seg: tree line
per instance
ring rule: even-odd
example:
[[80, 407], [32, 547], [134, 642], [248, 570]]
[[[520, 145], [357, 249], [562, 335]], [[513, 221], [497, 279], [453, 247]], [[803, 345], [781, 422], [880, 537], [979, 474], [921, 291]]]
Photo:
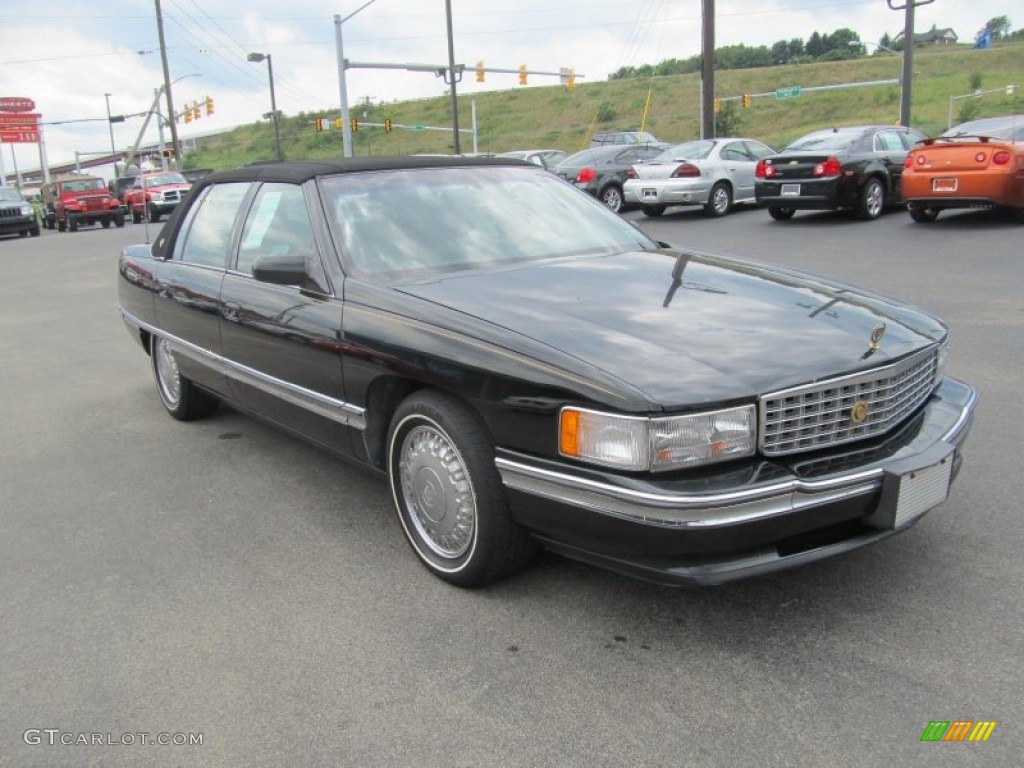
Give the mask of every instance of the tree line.
[[[780, 40], [769, 46], [749, 46], [741, 44], [716, 48], [714, 55], [714, 70], [754, 68], [858, 58], [883, 48], [901, 50], [902, 40], [894, 42], [887, 34], [876, 44], [862, 42], [858, 34], [849, 28], [840, 28], [825, 34], [814, 31], [806, 40], [799, 38]], [[624, 66], [608, 76], [609, 80], [693, 73], [701, 71], [701, 54], [682, 59], [674, 58], [664, 60], [656, 64], [646, 64], [638, 66]], [[992, 18], [985, 26], [994, 41], [1024, 40], [1024, 28], [1012, 32], [1009, 17], [1000, 16]], [[875, 51], [868, 51], [868, 47], [875, 47]]]

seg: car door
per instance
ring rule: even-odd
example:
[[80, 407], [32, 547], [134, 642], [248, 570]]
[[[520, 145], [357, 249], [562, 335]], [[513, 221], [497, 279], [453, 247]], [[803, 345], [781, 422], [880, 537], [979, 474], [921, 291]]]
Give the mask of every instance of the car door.
[[350, 426], [359, 422], [363, 410], [351, 408], [345, 403], [342, 378], [342, 303], [333, 293], [324, 269], [304, 188], [298, 184], [270, 182], [258, 186], [241, 228], [236, 257], [221, 286], [221, 331], [226, 369], [233, 399], [283, 426], [340, 453], [351, 454]]
[[160, 263], [154, 274], [155, 314], [158, 329], [172, 342], [172, 349], [182, 375], [217, 392], [225, 392], [226, 384], [219, 361], [221, 352], [219, 293], [226, 269], [237, 218], [250, 186], [246, 183], [226, 183], [208, 187], [201, 196], [197, 196], [186, 213], [171, 249], [171, 257]]
[[876, 132], [873, 143], [876, 159], [884, 166], [890, 178], [890, 202], [895, 202], [901, 199], [901, 175], [908, 151], [900, 131], [893, 129], [887, 129]]
[[744, 141], [733, 141], [725, 144], [720, 151], [720, 157], [724, 168], [733, 187], [733, 200], [736, 201], [752, 199], [754, 194], [754, 173], [756, 165], [756, 160], [748, 151]]

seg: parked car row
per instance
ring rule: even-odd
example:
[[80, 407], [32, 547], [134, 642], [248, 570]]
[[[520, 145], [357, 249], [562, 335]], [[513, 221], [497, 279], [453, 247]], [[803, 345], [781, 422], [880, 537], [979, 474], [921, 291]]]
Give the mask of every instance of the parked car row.
[[968, 122], [932, 139], [914, 128], [880, 125], [837, 127], [810, 132], [777, 152], [755, 139], [732, 137], [685, 142], [660, 151], [648, 144], [616, 145], [577, 152], [552, 169], [558, 175], [597, 198], [615, 212], [638, 206], [646, 216], [660, 216], [671, 205], [700, 205], [710, 216], [724, 216], [738, 203], [754, 203], [766, 209], [773, 220], [786, 221], [802, 210], [848, 210], [861, 220], [874, 220], [888, 208], [906, 207], [915, 222], [932, 223], [943, 209], [1009, 207], [1024, 221], [1024, 115]]

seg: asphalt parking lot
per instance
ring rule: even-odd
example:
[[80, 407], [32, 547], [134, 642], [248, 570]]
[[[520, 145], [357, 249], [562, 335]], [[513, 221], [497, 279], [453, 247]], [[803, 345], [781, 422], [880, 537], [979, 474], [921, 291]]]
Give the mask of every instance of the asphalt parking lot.
[[[232, 410], [193, 424], [172, 421], [160, 406], [142, 349], [129, 338], [116, 312], [116, 260], [121, 245], [144, 241], [144, 225], [0, 239], [3, 460], [0, 464], [0, 766], [1019, 766], [1024, 747], [1024, 620], [1020, 381], [1024, 378], [1024, 226], [988, 212], [948, 214], [931, 226], [914, 224], [902, 211], [866, 223], [833, 213], [800, 213], [790, 222], [774, 222], [758, 208], [711, 220], [696, 210], [672, 209], [658, 220], [626, 215], [657, 238], [822, 273], [915, 302], [943, 316], [953, 332], [949, 373], [972, 382], [982, 395], [964, 466], [949, 500], [906, 533], [871, 547], [788, 573], [705, 590], [663, 589], [545, 554], [522, 576], [481, 591], [460, 591], [430, 576], [411, 555], [382, 482]], [[997, 721], [985, 743], [921, 743], [922, 732], [932, 720]]]

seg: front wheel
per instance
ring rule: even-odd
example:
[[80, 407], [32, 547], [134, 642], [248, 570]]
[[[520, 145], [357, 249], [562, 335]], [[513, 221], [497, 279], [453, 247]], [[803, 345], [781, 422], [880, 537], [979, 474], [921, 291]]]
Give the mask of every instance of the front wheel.
[[188, 379], [181, 375], [170, 342], [162, 337], [154, 336], [151, 343], [151, 355], [154, 374], [159, 396], [164, 407], [173, 418], [183, 421], [196, 420], [212, 414], [218, 409], [219, 402], [216, 398], [199, 389]]
[[133, 209], [131, 213], [132, 221], [135, 224], [141, 223], [143, 219], [142, 213]]
[[795, 213], [795, 209], [783, 207], [772, 206], [768, 208], [768, 212], [771, 217], [776, 220], [782, 221], [791, 219]]
[[122, 210], [114, 215], [113, 219], [115, 227], [119, 228], [123, 228], [125, 224], [125, 215]]
[[39, 224], [38, 224], [29, 229], [29, 234], [33, 237], [39, 237], [41, 233]]
[[912, 205], [908, 207], [909, 213], [913, 221], [919, 223], [933, 223], [937, 218], [939, 213], [938, 210], [916, 205]]
[[391, 422], [388, 443], [388, 473], [395, 507], [406, 538], [423, 564], [437, 577], [461, 587], [478, 587], [510, 575], [524, 567], [537, 547], [529, 534], [512, 519], [503, 486], [494, 464], [494, 447], [480, 418], [466, 404], [444, 393], [429, 390], [413, 394], [398, 407]]
[[714, 185], [709, 194], [708, 202], [704, 208], [705, 212], [710, 216], [715, 217], [720, 217], [724, 216], [730, 212], [733, 203], [732, 192], [730, 186], [723, 182], [719, 182]]
[[880, 180], [876, 178], [870, 178], [864, 183], [855, 211], [857, 217], [862, 220], [872, 220], [879, 217], [885, 205], [885, 190]]
[[78, 217], [74, 215], [69, 214], [67, 217], [67, 228], [69, 232], [77, 232], [79, 228], [79, 224]]
[[153, 206], [148, 206], [148, 219], [151, 223], [155, 223], [159, 222], [161, 215], [159, 211]]
[[104, 217], [101, 221], [101, 226], [106, 229], [110, 228], [112, 222], [110, 217]]
[[618, 213], [621, 209], [623, 204], [623, 194], [621, 188], [613, 184], [604, 188], [601, 192], [599, 196], [600, 201], [608, 208], [614, 212]]

